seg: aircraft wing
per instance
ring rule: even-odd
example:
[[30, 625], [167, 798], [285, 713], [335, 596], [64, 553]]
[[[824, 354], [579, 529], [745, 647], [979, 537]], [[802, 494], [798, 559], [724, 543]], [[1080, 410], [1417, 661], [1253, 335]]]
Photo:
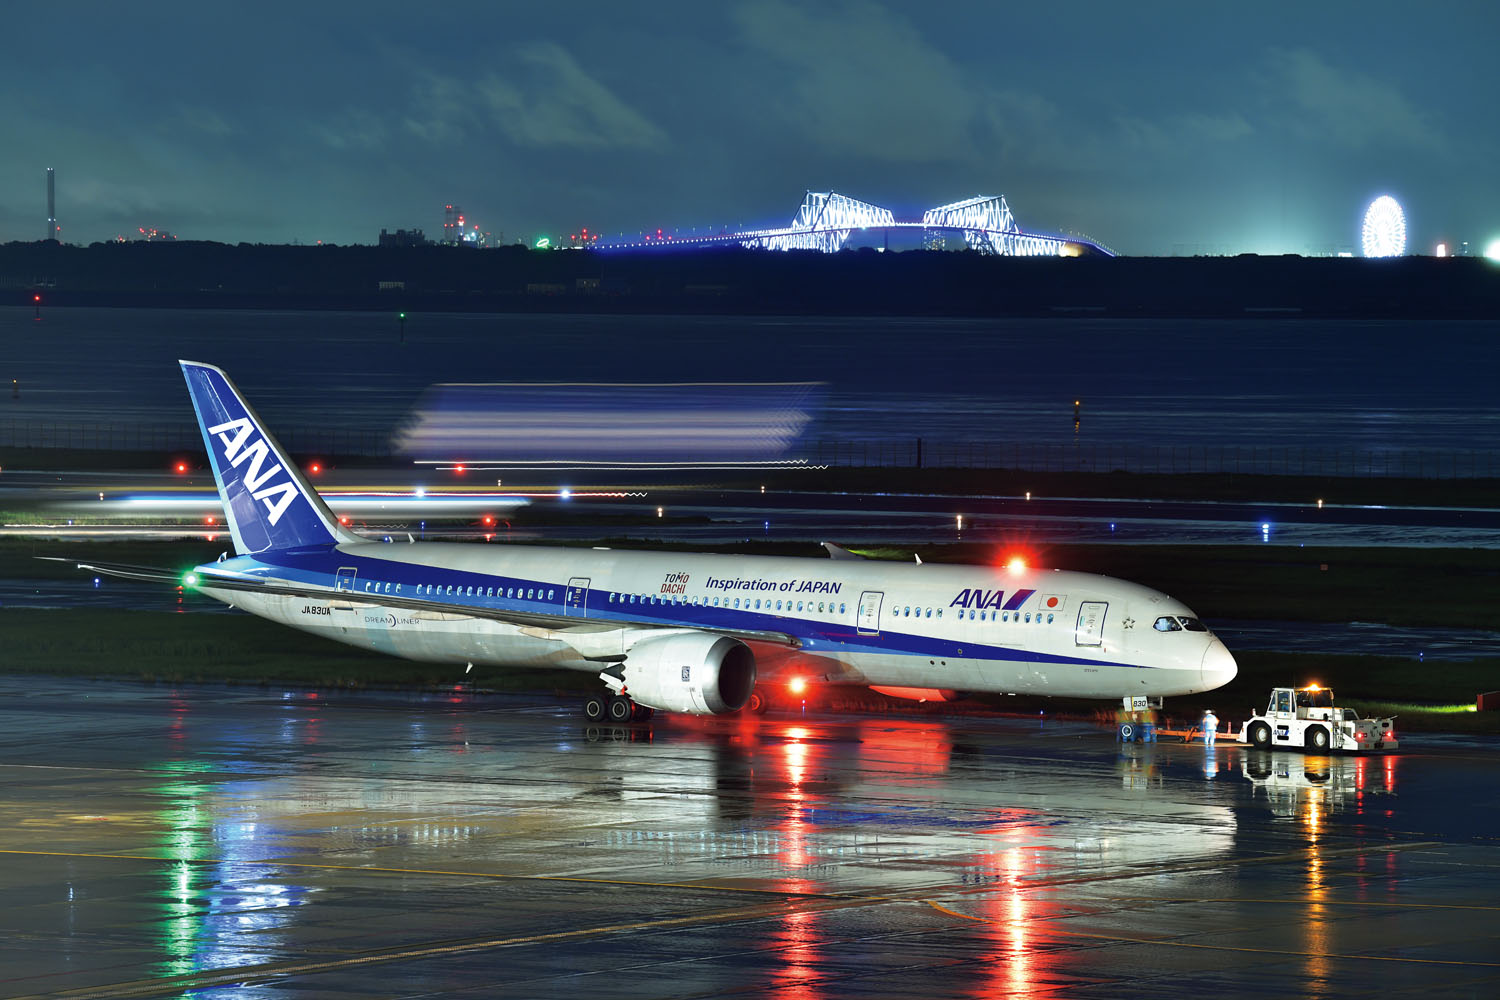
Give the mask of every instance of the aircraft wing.
[[181, 572], [167, 570], [163, 568], [121, 563], [97, 562], [83, 562], [68, 558], [52, 556], [34, 556], [40, 560], [75, 563], [76, 568], [112, 577], [149, 582], [160, 582], [178, 585], [183, 583]]

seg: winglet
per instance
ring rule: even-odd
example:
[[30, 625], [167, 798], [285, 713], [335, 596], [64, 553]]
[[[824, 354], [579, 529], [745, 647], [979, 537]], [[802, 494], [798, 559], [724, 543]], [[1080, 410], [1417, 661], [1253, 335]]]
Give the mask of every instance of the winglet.
[[836, 560], [863, 560], [866, 558], [836, 544], [826, 541], [821, 544], [828, 552], [831, 559]]
[[237, 551], [242, 554], [361, 541], [358, 537], [344, 530], [221, 368], [186, 360], [180, 361]]

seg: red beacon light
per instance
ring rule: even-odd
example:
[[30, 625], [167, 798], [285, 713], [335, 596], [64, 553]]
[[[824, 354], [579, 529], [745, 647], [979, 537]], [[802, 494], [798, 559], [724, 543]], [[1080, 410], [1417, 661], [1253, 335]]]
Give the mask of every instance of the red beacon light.
[[322, 469], [321, 464], [317, 462], [310, 463], [309, 470], [310, 474], [317, 475], [321, 473]]
[[188, 470], [188, 463], [180, 461], [175, 464], [174, 469], [177, 474], [185, 474]]
[[800, 676], [795, 676], [788, 683], [788, 690], [794, 695], [800, 696], [806, 692], [807, 686], [807, 682], [805, 678]]
[[1005, 564], [1008, 571], [1014, 575], [1018, 575], [1026, 571], [1027, 567], [1027, 563], [1024, 557], [1017, 554], [1009, 557]]

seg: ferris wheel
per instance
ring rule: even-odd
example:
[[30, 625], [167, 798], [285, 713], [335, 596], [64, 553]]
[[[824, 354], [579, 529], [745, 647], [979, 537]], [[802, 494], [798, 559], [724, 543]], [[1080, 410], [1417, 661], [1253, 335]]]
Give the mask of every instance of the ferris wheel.
[[1399, 203], [1390, 195], [1381, 195], [1370, 204], [1364, 216], [1362, 231], [1362, 245], [1364, 257], [1391, 257], [1403, 255], [1405, 249], [1406, 233], [1404, 213]]

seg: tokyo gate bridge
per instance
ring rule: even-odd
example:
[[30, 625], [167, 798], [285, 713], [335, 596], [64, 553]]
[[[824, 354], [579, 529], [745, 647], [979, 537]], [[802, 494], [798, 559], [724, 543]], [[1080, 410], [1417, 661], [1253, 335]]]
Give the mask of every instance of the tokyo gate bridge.
[[898, 220], [889, 209], [833, 192], [809, 192], [789, 225], [785, 227], [686, 235], [660, 232], [599, 238], [588, 245], [593, 249], [610, 250], [728, 245], [777, 250], [815, 250], [830, 253], [843, 249], [854, 234], [917, 230], [924, 234], [961, 235], [967, 247], [983, 253], [1008, 256], [1077, 256], [1083, 254], [1115, 255], [1110, 249], [1087, 237], [1021, 230], [1003, 196], [980, 196], [930, 209], [920, 219]]

